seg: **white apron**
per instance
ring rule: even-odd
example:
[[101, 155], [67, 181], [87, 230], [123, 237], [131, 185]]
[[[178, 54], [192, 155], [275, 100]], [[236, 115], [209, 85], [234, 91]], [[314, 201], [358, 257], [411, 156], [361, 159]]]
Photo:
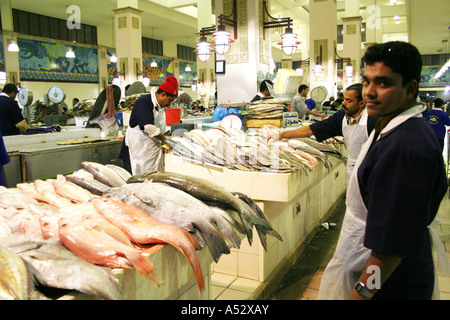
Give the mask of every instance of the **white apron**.
[[[160, 140], [158, 139], [149, 137], [149, 135], [140, 130], [138, 125], [133, 128], [128, 127], [125, 138], [125, 144], [129, 147], [129, 151], [132, 174], [135, 175], [153, 171], [157, 171], [164, 172], [164, 159]], [[163, 135], [166, 129], [166, 118], [164, 109], [159, 106], [159, 111], [156, 110], [156, 102], [155, 94], [151, 93], [154, 106], [153, 111], [154, 123], [160, 130]]]
[[348, 156], [346, 170], [346, 181], [348, 186], [349, 179], [356, 163], [358, 157], [363, 144], [367, 141], [368, 137], [367, 129], [368, 113], [364, 110], [358, 123], [354, 125], [349, 125], [346, 117], [344, 116], [342, 124], [342, 129], [344, 140], [345, 145], [348, 152]]
[[[375, 130], [373, 130], [369, 138], [362, 147], [349, 180], [347, 191], [346, 207], [346, 211], [340, 235], [334, 255], [327, 266], [322, 277], [321, 283], [318, 296], [318, 300], [343, 300], [348, 298], [366, 265], [370, 255], [371, 250], [363, 246], [367, 214], [367, 210], [360, 193], [357, 175], [357, 171], [369, 148], [374, 138]], [[390, 133], [390, 131], [411, 117], [420, 117], [423, 110], [422, 104], [409, 109], [392, 120], [388, 124], [382, 131], [378, 139]], [[445, 253], [438, 244], [440, 240], [433, 237], [433, 241], [438, 251], [438, 258], [447, 260]], [[436, 284], [433, 296], [434, 300], [439, 291]], [[433, 234], [432, 228], [429, 228], [432, 236]]]

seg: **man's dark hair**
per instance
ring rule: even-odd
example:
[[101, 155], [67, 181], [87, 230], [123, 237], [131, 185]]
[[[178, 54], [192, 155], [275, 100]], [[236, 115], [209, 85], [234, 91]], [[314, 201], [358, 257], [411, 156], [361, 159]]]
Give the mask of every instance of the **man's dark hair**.
[[438, 108], [443, 106], [443, 100], [440, 98], [436, 98], [434, 101], [434, 106], [437, 107], [438, 107]]
[[17, 86], [11, 83], [7, 83], [9, 84], [5, 84], [5, 86], [3, 88], [2, 92], [4, 92], [6, 94], [13, 93], [11, 92], [18, 93], [18, 91]]
[[[422, 58], [417, 48], [408, 42], [395, 41], [384, 43], [376, 44], [369, 47], [363, 57], [364, 62], [368, 65], [372, 65], [377, 62], [381, 62], [390, 68], [395, 72], [401, 74], [403, 78], [403, 86], [415, 79], [419, 83], [421, 78]], [[418, 94], [418, 90], [416, 91], [416, 98]]]
[[165, 91], [159, 88], [158, 88], [156, 92], [157, 93], [159, 94], [164, 93], [170, 97], [176, 97], [178, 96], [168, 93]]
[[261, 82], [260, 87], [260, 92], [262, 92], [266, 90], [267, 88], [268, 90], [267, 84], [270, 84], [272, 87], [273, 85], [272, 81], [268, 80], [265, 80]]
[[362, 94], [363, 84], [359, 83], [356, 83], [351, 85], [346, 88], [346, 92], [348, 90], [355, 90], [357, 93], [357, 97], [358, 101], [362, 101], [363, 99]]
[[299, 93], [304, 90], [309, 88], [308, 87], [306, 84], [301, 84], [298, 89], [298, 91]]

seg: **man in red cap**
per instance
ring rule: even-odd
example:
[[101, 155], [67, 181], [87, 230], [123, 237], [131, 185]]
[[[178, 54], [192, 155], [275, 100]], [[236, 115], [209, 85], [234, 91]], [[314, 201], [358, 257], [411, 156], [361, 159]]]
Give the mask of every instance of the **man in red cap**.
[[169, 107], [178, 95], [178, 80], [174, 77], [170, 76], [159, 87], [156, 92], [152, 92], [137, 99], [133, 107], [129, 122], [129, 126], [126, 132], [125, 143], [129, 149], [131, 169], [133, 175], [154, 171], [164, 171], [162, 147], [165, 143], [164, 133], [166, 129], [166, 120], [164, 108]]

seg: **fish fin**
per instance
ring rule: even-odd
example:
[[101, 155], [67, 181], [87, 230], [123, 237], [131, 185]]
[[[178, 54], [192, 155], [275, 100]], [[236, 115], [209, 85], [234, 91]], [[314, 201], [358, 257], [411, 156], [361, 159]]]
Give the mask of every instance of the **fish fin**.
[[203, 227], [200, 227], [194, 224], [194, 228], [196, 233], [200, 233], [205, 241], [211, 254], [213, 258], [216, 263], [218, 262], [221, 255], [230, 253], [230, 249], [227, 245], [225, 241], [211, 224], [210, 225], [213, 232], [210, 232], [210, 230], [203, 230], [202, 232]]
[[149, 280], [155, 285], [158, 286], [164, 282], [162, 278], [156, 273], [154, 265], [148, 259], [137, 252], [126, 253], [126, 257], [131, 263], [138, 273], [144, 276]]

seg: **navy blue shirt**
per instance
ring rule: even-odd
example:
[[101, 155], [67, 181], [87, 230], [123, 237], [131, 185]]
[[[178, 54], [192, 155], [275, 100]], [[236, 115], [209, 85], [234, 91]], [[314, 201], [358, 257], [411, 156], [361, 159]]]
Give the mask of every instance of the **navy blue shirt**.
[[0, 129], [3, 136], [16, 135], [20, 134], [19, 129], [15, 125], [20, 122], [24, 119], [20, 108], [17, 102], [13, 99], [7, 96], [0, 95]]
[[434, 269], [431, 251], [431, 245], [428, 227], [435, 217], [442, 199], [447, 189], [447, 184], [441, 148], [430, 126], [424, 118], [410, 118], [396, 128], [393, 132], [372, 144], [357, 173], [361, 195], [368, 212], [365, 233], [364, 246], [375, 251], [398, 256], [405, 257], [397, 268], [374, 297], [374, 299], [430, 299], [433, 291], [434, 283]]
[[142, 96], [137, 99], [134, 105], [130, 116], [129, 125], [133, 129], [137, 124], [141, 130], [144, 130], [144, 126], [147, 124], [155, 124], [154, 121], [153, 111], [154, 107], [151, 96], [151, 94], [147, 94]]
[[426, 114], [426, 118], [427, 118], [429, 123], [433, 129], [438, 139], [444, 139], [446, 134], [446, 130], [445, 126], [450, 126], [450, 117], [445, 111], [437, 109], [430, 109]]
[[[8, 155], [5, 147], [3, 138], [0, 132], [0, 167], [10, 162], [10, 159]], [[0, 185], [5, 186], [5, 183], [2, 170], [0, 170]]]
[[[310, 127], [315, 137], [320, 142], [329, 138], [337, 136], [343, 136], [342, 129], [342, 122], [345, 115], [345, 111], [341, 110], [329, 117], [321, 121], [311, 124]], [[367, 131], [368, 137], [373, 129], [377, 120], [378, 119], [368, 116], [367, 125]]]

